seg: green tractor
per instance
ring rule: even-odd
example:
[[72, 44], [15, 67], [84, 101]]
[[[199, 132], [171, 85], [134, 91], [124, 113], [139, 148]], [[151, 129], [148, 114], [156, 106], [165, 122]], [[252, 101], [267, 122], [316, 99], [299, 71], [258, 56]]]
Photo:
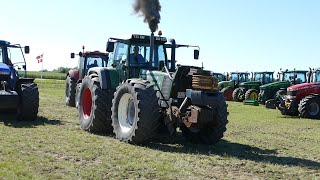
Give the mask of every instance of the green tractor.
[[226, 81], [226, 76], [224, 74], [220, 73], [212, 72], [212, 76], [216, 77], [218, 80], [218, 82]]
[[218, 83], [218, 87], [221, 92], [222, 92], [224, 96], [227, 101], [232, 101], [233, 99], [232, 94], [234, 90], [234, 89], [238, 88], [240, 83], [249, 81], [249, 77], [250, 73], [246, 72], [232, 72], [229, 74], [227, 74], [226, 79], [226, 81], [221, 81]]
[[307, 81], [307, 75], [308, 71], [304, 70], [286, 70], [284, 71], [280, 71], [280, 73], [278, 73], [278, 81], [260, 86], [260, 91], [258, 97], [258, 101], [262, 104], [266, 104], [266, 107], [269, 108], [275, 109], [277, 105], [281, 102], [277, 100], [279, 97], [287, 94], [287, 88], [293, 85], [297, 84], [306, 83]]
[[[87, 131], [97, 133], [114, 133], [118, 140], [135, 144], [139, 144], [147, 142], [155, 135], [159, 132], [161, 123], [166, 127], [171, 135], [175, 134], [178, 127], [181, 131], [183, 136], [190, 141], [196, 143], [214, 144], [220, 140], [226, 130], [228, 112], [226, 103], [222, 94], [219, 92], [217, 79], [212, 76], [210, 71], [206, 71], [199, 67], [190, 66], [176, 65], [175, 55], [178, 48], [185, 47], [198, 47], [196, 46], [184, 45], [176, 44], [172, 38], [168, 44], [166, 37], [154, 36], [152, 32], [151, 36], [141, 35], [134, 34], [128, 38], [123, 39], [119, 38], [109, 38], [107, 44], [108, 60], [107, 67], [100, 67], [90, 68], [81, 83], [80, 92], [79, 105], [78, 106], [81, 128]], [[199, 53], [199, 49], [194, 49], [194, 59], [198, 59]], [[167, 59], [167, 49], [171, 51], [171, 60]]]
[[273, 76], [274, 72], [254, 72], [252, 76], [252, 81], [240, 83], [238, 88], [236, 88], [233, 92], [232, 96], [234, 101], [239, 102], [241, 102], [245, 100], [257, 100], [258, 98], [259, 91], [259, 87], [264, 84], [272, 83], [273, 81]]

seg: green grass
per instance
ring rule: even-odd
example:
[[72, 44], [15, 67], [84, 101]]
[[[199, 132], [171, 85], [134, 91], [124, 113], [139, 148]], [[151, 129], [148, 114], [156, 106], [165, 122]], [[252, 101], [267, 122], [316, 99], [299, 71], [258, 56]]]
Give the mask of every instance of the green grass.
[[228, 102], [229, 118], [228, 129], [223, 140], [213, 146], [199, 145], [190, 144], [180, 137], [173, 138], [163, 135], [157, 137], [150, 143], [143, 146], [137, 146], [120, 142], [113, 137], [91, 134], [80, 129], [77, 110], [64, 106], [64, 81], [48, 80], [37, 80], [40, 92], [40, 105], [39, 118], [33, 122], [19, 122], [14, 120], [14, 116], [10, 116], [1, 114], [0, 129], [0, 178], [11, 179], [121, 179], [208, 179], [320, 179], [320, 121], [307, 119], [293, 118], [283, 116], [276, 110], [268, 110], [263, 107], [247, 106], [240, 103]]
[[[50, 79], [65, 80], [66, 78], [66, 73], [62, 73], [47, 71], [49, 72], [43, 72], [42, 77], [44, 79]], [[41, 78], [41, 72], [33, 71], [28, 71], [27, 73], [27, 77], [30, 78]]]

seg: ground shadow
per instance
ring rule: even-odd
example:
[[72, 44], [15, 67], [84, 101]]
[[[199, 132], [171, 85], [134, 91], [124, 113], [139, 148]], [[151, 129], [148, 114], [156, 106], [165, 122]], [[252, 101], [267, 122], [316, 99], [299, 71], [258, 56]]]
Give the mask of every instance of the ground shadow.
[[37, 126], [52, 125], [63, 125], [63, 124], [60, 120], [52, 119], [49, 120], [48, 118], [40, 116], [41, 117], [37, 117], [37, 119], [33, 121], [21, 121], [17, 120], [16, 115], [16, 113], [6, 113], [4, 114], [0, 113], [0, 122], [3, 122], [4, 124], [4, 125], [16, 128], [33, 128]]
[[310, 168], [316, 169], [320, 169], [320, 162], [305, 159], [290, 157], [285, 157], [277, 156], [277, 151], [272, 149], [264, 149], [248, 145], [231, 142], [226, 140], [222, 140], [214, 145], [207, 145], [193, 144], [188, 142], [179, 135], [174, 138], [167, 136], [160, 135], [162, 137], [157, 137], [150, 143], [144, 146], [152, 149], [156, 149], [161, 151], [191, 154], [199, 154], [211, 156], [211, 155], [228, 156], [234, 157], [239, 159], [255, 161], [256, 162], [265, 162], [273, 164], [293, 166], [299, 166], [303, 167], [306, 166]]

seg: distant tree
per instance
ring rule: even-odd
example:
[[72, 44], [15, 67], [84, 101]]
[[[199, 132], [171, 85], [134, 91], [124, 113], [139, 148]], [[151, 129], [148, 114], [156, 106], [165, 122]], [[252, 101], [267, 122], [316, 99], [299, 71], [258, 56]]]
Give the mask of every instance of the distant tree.
[[48, 70], [46, 69], [42, 69], [44, 70], [40, 70], [39, 72], [48, 72]]

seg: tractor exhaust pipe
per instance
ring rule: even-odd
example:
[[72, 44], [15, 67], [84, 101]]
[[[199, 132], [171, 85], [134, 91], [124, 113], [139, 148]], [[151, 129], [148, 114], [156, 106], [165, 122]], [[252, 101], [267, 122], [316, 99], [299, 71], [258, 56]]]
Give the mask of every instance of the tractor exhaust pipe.
[[150, 38], [150, 52], [149, 67], [150, 71], [152, 69], [154, 54], [153, 56], [154, 52], [154, 32], [152, 32]]

